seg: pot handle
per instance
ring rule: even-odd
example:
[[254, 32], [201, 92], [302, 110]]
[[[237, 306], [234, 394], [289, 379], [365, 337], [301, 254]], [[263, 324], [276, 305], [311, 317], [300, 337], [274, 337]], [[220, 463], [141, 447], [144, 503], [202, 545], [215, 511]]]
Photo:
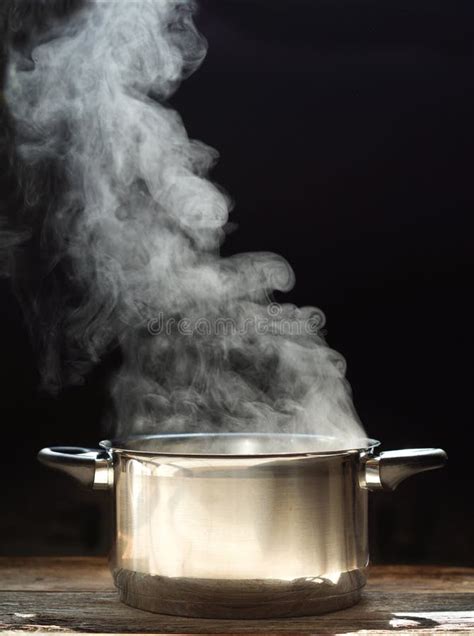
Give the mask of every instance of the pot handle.
[[378, 490], [393, 491], [401, 481], [418, 473], [443, 467], [447, 461], [447, 455], [444, 450], [436, 448], [423, 448], [417, 449], [398, 450], [382, 452], [377, 455], [366, 455], [363, 461], [360, 486], [372, 491]]
[[111, 488], [113, 484], [113, 469], [112, 458], [106, 451], [77, 447], [52, 447], [48, 448], [43, 448], [38, 454], [38, 460], [43, 464], [49, 467], [63, 472], [73, 477], [83, 485], [91, 488], [95, 490], [106, 490]]

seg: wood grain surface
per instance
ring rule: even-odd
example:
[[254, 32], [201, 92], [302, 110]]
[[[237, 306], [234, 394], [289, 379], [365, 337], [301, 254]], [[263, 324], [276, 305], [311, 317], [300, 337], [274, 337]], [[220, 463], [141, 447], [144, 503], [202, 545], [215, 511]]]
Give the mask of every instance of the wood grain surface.
[[108, 633], [176, 633], [242, 634], [257, 633], [369, 634], [400, 633], [455, 633], [474, 634], [474, 569], [400, 566], [378, 566], [370, 568], [369, 581], [362, 601], [354, 607], [322, 616], [274, 620], [205, 620], [156, 615], [131, 608], [119, 603], [104, 559], [83, 558], [0, 558], [0, 630], [17, 634], [24, 632], [72, 633], [77, 632]]

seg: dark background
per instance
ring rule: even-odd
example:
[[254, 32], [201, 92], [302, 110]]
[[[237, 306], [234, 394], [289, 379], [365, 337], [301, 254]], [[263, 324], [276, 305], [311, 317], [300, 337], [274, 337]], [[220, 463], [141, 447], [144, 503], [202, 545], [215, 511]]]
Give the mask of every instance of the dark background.
[[[474, 565], [472, 539], [474, 535], [472, 453], [471, 297], [474, 123], [474, 6], [472, 1], [394, 0], [203, 0], [197, 22], [211, 44], [204, 66], [184, 84], [171, 101], [183, 116], [191, 135], [221, 150], [222, 158], [212, 177], [237, 199], [232, 219], [240, 227], [227, 240], [223, 251], [272, 250], [284, 255], [295, 268], [297, 284], [287, 299], [300, 305], [317, 305], [326, 313], [329, 345], [345, 354], [356, 406], [369, 435], [382, 440], [384, 449], [435, 445], [446, 449], [450, 459], [447, 469], [412, 478], [392, 494], [372, 494], [370, 519], [372, 556], [376, 562], [426, 562]], [[101, 438], [109, 363], [105, 361], [84, 384], [53, 397], [38, 391], [38, 374], [23, 318], [8, 281], [1, 282], [1, 405], [2, 429], [0, 551], [4, 554], [98, 554], [108, 550], [108, 496], [82, 490], [75, 483], [38, 465], [34, 457], [41, 446], [60, 444], [96, 445]], [[2, 180], [2, 199], [10, 206], [11, 178]], [[6, 123], [2, 139], [9, 141]], [[2, 166], [6, 166], [4, 142]]]

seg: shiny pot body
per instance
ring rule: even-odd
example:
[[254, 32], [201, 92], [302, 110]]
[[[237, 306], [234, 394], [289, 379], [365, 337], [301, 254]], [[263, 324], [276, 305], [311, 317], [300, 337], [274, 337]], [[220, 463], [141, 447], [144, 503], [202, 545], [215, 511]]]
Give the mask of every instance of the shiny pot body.
[[365, 582], [364, 571], [368, 561], [367, 522], [367, 490], [358, 487], [359, 453], [355, 451], [338, 455], [319, 456], [199, 458], [193, 457], [145, 457], [129, 452], [117, 452], [114, 464], [116, 540], [113, 554], [113, 575], [122, 600], [137, 607], [158, 612], [200, 616], [244, 616], [253, 617], [304, 614], [345, 607], [356, 601]]
[[[382, 455], [374, 456], [375, 442], [367, 441], [363, 448], [331, 452], [259, 452], [260, 440], [238, 435], [229, 440], [237, 452], [224, 453], [205, 451], [202, 436], [165, 436], [137, 440], [124, 445], [103, 441], [104, 453], [96, 458], [94, 483], [98, 488], [112, 485], [115, 493], [115, 540], [111, 561], [112, 573], [122, 601], [135, 607], [155, 612], [188, 616], [211, 617], [258, 618], [317, 614], [350, 606], [358, 600], [365, 582], [365, 569], [368, 563], [367, 502], [368, 488], [389, 488], [409, 474], [441, 465], [443, 458], [438, 450], [403, 451], [403, 460], [380, 462]], [[387, 471], [384, 485], [382, 467]]]

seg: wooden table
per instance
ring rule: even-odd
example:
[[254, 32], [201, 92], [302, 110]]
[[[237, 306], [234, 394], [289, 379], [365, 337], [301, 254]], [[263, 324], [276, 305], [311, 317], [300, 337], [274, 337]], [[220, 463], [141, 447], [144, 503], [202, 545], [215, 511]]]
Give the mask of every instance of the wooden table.
[[63, 633], [84, 632], [107, 633], [211, 633], [229, 634], [310, 632], [314, 634], [334, 634], [455, 633], [474, 634], [474, 569], [400, 566], [379, 566], [370, 568], [369, 580], [363, 600], [352, 608], [322, 616], [268, 621], [244, 621], [205, 620], [156, 615], [131, 608], [119, 603], [104, 558], [0, 558], [0, 629], [15, 632], [54, 632]]

